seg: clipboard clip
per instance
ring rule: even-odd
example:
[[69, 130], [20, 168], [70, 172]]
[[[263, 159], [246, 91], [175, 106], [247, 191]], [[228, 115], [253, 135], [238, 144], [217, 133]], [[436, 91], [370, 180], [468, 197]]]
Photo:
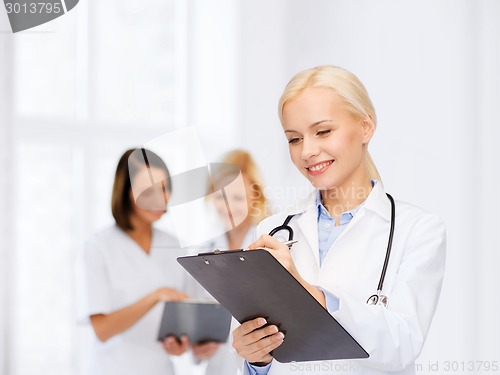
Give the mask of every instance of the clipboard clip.
[[225, 250], [215, 249], [214, 251], [210, 252], [199, 253], [198, 256], [217, 255], [226, 253], [243, 252], [244, 250], [245, 249], [241, 249]]
[[[210, 263], [210, 261], [204, 256], [216, 255], [228, 253], [232, 253], [243, 252], [246, 250], [242, 249], [225, 250], [216, 249], [212, 252], [199, 253], [198, 256], [202, 256], [205, 264], [209, 265]], [[246, 259], [242, 256], [241, 256], [238, 258], [242, 261], [244, 261]]]

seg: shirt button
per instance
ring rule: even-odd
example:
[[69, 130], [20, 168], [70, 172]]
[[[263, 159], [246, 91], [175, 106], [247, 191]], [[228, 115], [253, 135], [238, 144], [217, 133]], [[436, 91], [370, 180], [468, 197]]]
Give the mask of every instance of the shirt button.
[[325, 228], [330, 228], [330, 224], [328, 223], [326, 223], [325, 226]]

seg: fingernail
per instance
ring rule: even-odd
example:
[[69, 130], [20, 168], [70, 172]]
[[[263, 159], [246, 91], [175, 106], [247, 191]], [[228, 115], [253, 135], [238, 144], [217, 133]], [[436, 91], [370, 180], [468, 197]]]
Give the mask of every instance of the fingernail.
[[263, 318], [259, 318], [257, 323], [258, 323], [259, 326], [262, 326], [266, 324], [268, 322]]
[[278, 327], [274, 326], [271, 328], [272, 332], [277, 333], [278, 331]]
[[284, 336], [285, 337], [283, 333], [281, 332], [280, 331], [276, 337], [276, 341], [284, 340]]

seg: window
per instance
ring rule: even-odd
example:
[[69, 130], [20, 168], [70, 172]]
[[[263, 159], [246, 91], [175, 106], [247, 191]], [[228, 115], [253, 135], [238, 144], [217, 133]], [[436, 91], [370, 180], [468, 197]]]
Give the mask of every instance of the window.
[[1, 59], [11, 58], [14, 70], [12, 91], [5, 94], [13, 98], [11, 130], [13, 142], [12, 148], [13, 192], [12, 210], [16, 212], [14, 223], [14, 250], [8, 259], [11, 271], [7, 298], [10, 302], [7, 322], [1, 322], [8, 332], [8, 375], [40, 374], [78, 374], [85, 349], [86, 331], [77, 327], [74, 315], [74, 290], [73, 273], [74, 259], [89, 234], [112, 222], [109, 206], [114, 169], [119, 156], [126, 148], [138, 145], [175, 127], [185, 107], [184, 42], [186, 31], [184, 2], [172, 0], [145, 0], [138, 2], [118, 0], [108, 0], [103, 2], [82, 2], [65, 16], [27, 32], [13, 36], [12, 54]]

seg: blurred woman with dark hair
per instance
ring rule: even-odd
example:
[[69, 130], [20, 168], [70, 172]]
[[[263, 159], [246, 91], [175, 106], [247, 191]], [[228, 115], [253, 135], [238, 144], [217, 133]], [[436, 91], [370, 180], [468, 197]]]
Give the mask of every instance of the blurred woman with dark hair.
[[177, 301], [188, 297], [181, 291], [184, 287], [184, 272], [175, 259], [185, 253], [180, 249], [177, 239], [153, 227], [153, 223], [159, 220], [166, 211], [167, 202], [172, 190], [168, 168], [160, 157], [151, 151], [143, 149], [130, 149], [123, 154], [117, 166], [112, 195], [112, 213], [116, 223], [95, 235], [86, 243], [85, 250], [78, 263], [79, 286], [81, 290], [78, 311], [80, 321], [89, 321], [95, 334], [89, 366], [85, 373], [95, 375], [135, 375], [139, 374], [164, 375], [174, 374], [173, 366], [166, 350], [171, 354], [180, 354], [185, 351], [185, 345], [173, 344], [174, 338], [167, 338], [163, 343], [156, 341], [161, 318], [163, 301]]

